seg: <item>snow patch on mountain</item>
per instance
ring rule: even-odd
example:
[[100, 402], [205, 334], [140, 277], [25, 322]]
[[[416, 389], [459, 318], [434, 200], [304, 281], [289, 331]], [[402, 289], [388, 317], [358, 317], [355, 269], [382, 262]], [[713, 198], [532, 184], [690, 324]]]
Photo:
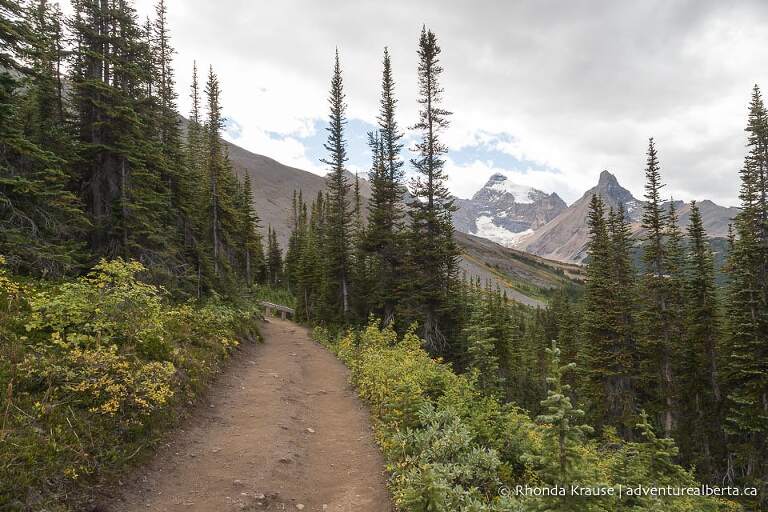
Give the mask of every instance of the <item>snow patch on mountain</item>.
[[531, 228], [520, 232], [513, 232], [505, 228], [494, 223], [494, 219], [486, 215], [482, 215], [476, 219], [477, 230], [475, 234], [480, 237], [488, 239], [506, 247], [515, 247], [524, 239], [534, 232]]

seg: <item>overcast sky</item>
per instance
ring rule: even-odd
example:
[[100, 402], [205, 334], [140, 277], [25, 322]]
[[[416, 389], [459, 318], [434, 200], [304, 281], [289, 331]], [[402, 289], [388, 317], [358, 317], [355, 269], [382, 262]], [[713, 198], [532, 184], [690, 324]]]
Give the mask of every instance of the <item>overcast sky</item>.
[[[352, 168], [366, 169], [369, 159], [362, 141], [376, 116], [383, 47], [389, 46], [393, 60], [401, 125], [412, 125], [416, 118], [416, 45], [422, 23], [436, 32], [443, 52], [445, 107], [454, 112], [448, 133], [450, 188], [461, 197], [471, 196], [493, 172], [503, 172], [516, 182], [559, 193], [569, 204], [595, 183], [601, 170], [608, 169], [637, 196], [641, 196], [647, 137], [656, 137], [668, 194], [678, 199], [709, 198], [727, 205], [737, 204], [738, 172], [744, 154], [744, 125], [752, 84], [768, 85], [768, 2], [716, 0], [497, 1], [401, 0], [348, 2], [304, 0], [259, 1], [237, 0], [167, 0], [182, 113], [189, 111], [188, 90], [193, 59], [206, 69], [212, 63], [222, 82], [225, 115], [231, 120], [229, 137], [244, 148], [320, 174], [328, 91], [334, 48], [340, 47], [347, 95]], [[137, 9], [142, 17], [150, 12], [152, 0], [137, 0]]]

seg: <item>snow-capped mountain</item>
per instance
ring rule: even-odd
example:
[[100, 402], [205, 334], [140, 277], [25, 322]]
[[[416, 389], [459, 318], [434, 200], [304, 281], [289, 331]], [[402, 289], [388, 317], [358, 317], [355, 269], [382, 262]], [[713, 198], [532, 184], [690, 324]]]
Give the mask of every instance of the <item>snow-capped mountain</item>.
[[568, 206], [556, 193], [548, 194], [539, 190], [511, 182], [504, 174], [494, 174], [482, 188], [470, 199], [458, 199], [456, 204], [460, 208], [454, 215], [454, 223], [457, 230], [483, 237], [508, 247], [516, 246], [524, 239], [556, 216]]

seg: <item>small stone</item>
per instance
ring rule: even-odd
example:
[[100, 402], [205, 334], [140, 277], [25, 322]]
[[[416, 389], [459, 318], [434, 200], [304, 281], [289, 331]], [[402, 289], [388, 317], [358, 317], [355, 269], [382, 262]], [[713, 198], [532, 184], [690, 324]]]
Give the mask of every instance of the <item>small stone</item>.
[[263, 500], [267, 497], [262, 493], [260, 493], [255, 495], [254, 494], [254, 498], [258, 500]]
[[237, 487], [241, 487], [243, 486], [243, 482], [241, 480], [237, 479], [236, 478], [233, 482], [233, 485]]
[[279, 459], [279, 462], [285, 464], [289, 464], [293, 462], [288, 458], [287, 458], [284, 457]]
[[302, 510], [306, 507], [302, 504], [297, 504], [296, 507], [297, 510]]
[[213, 448], [212, 451], [213, 453], [217, 453], [221, 451], [221, 449], [217, 447], [218, 448]]
[[306, 429], [308, 433], [315, 433], [315, 430], [311, 428], [308, 428]]

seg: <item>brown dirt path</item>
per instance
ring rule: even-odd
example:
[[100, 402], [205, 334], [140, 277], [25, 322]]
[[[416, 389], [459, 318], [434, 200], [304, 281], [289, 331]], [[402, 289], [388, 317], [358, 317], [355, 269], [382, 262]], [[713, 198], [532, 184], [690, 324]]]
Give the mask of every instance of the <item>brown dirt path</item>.
[[387, 512], [391, 511], [382, 458], [374, 442], [367, 412], [348, 383], [346, 368], [333, 355], [311, 340], [306, 329], [286, 321], [271, 319], [260, 327], [266, 343], [246, 346], [212, 388], [206, 400], [145, 468], [140, 469], [118, 494], [119, 498], [105, 508], [111, 512], [164, 511], [272, 511]]

